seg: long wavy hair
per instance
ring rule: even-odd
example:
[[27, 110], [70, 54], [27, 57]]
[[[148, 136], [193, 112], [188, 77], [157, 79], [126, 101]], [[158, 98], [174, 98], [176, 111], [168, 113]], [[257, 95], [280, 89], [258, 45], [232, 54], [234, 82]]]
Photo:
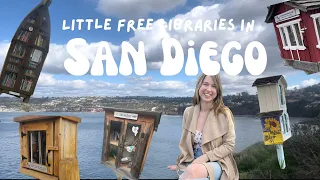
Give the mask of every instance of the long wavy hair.
[[[221, 113], [223, 113], [226, 117], [227, 115], [227, 114], [226, 110], [228, 109], [224, 104], [223, 102], [222, 87], [220, 76], [219, 74], [211, 76], [210, 76], [212, 79], [216, 87], [217, 93], [217, 95], [215, 99], [213, 100], [211, 109], [209, 110], [214, 110], [214, 112], [216, 116]], [[193, 105], [197, 105], [200, 103], [200, 99], [199, 90], [204, 80], [207, 75], [203, 74], [201, 74], [197, 82], [196, 87], [193, 98]]]

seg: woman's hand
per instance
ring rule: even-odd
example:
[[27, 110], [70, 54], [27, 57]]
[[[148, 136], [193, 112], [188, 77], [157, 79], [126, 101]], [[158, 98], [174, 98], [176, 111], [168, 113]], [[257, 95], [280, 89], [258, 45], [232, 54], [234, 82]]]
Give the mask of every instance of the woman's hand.
[[169, 165], [167, 168], [172, 171], [175, 171], [179, 168], [175, 165]]
[[208, 160], [209, 160], [207, 155], [205, 154], [202, 155], [193, 161], [192, 164], [200, 164], [208, 162]]

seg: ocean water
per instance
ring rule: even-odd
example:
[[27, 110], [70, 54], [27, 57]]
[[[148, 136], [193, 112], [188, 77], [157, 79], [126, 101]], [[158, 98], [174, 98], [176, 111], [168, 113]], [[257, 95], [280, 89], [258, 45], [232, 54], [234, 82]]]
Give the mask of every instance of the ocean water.
[[[86, 179], [116, 178], [115, 174], [105, 166], [100, 163], [102, 150], [104, 113], [47, 113], [16, 113], [0, 112], [0, 179], [5, 179], [33, 178], [19, 173], [20, 159], [20, 142], [18, 130], [19, 124], [12, 121], [14, 117], [25, 115], [67, 115], [80, 117], [82, 122], [78, 125], [78, 158], [81, 178]], [[154, 132], [151, 144], [143, 171], [140, 177], [142, 179], [154, 179], [158, 178], [173, 179], [177, 177], [175, 172], [167, 170], [167, 165], [174, 164], [179, 152], [178, 144], [181, 136], [181, 124], [182, 116], [173, 116], [163, 115], [159, 124], [158, 131]], [[239, 152], [243, 150], [247, 147], [259, 141], [263, 140], [260, 120], [249, 116], [235, 116], [236, 128], [236, 141], [235, 152]], [[298, 118], [290, 118], [291, 125], [304, 119]]]

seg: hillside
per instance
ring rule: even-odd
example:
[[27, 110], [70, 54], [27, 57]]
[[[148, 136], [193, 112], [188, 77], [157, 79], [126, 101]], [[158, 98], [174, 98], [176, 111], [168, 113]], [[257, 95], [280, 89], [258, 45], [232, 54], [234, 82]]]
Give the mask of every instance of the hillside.
[[[18, 99], [14, 97], [0, 97], [0, 111], [20, 111], [28, 109], [31, 111], [70, 112], [93, 112], [102, 111], [102, 107], [111, 107], [135, 109], [152, 111], [160, 111], [166, 114], [177, 115], [181, 115], [186, 107], [191, 105], [192, 97], [154, 97], [140, 96], [118, 97], [104, 97], [53, 97], [31, 98], [29, 107], [23, 104], [21, 99]], [[317, 117], [320, 112], [320, 83], [306, 88], [287, 91], [286, 98], [287, 106], [289, 115], [293, 117]], [[223, 97], [225, 104], [232, 110], [235, 115], [256, 115], [259, 111], [259, 107], [257, 95], [251, 95], [246, 92], [243, 92], [236, 95], [228, 95]]]

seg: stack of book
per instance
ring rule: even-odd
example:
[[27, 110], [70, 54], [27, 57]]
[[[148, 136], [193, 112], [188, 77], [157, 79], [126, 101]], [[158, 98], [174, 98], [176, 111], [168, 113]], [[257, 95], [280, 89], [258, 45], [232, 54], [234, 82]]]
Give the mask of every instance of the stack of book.
[[13, 54], [18, 56], [23, 57], [24, 54], [26, 49], [22, 46], [24, 45], [20, 43], [17, 43], [14, 48], [13, 53]]
[[24, 77], [22, 80], [21, 86], [20, 89], [24, 91], [29, 91], [31, 88], [33, 82], [30, 78]]
[[36, 46], [43, 47], [44, 42], [43, 44], [44, 41], [43, 36], [39, 34], [36, 38], [35, 43], [34, 43]]
[[31, 33], [32, 32], [21, 29], [19, 35], [18, 33], [17, 39], [22, 40], [20, 41], [28, 42], [30, 38], [31, 34]]
[[12, 72], [7, 72], [5, 75], [2, 85], [6, 86], [7, 87], [13, 88], [17, 77], [17, 74]]

